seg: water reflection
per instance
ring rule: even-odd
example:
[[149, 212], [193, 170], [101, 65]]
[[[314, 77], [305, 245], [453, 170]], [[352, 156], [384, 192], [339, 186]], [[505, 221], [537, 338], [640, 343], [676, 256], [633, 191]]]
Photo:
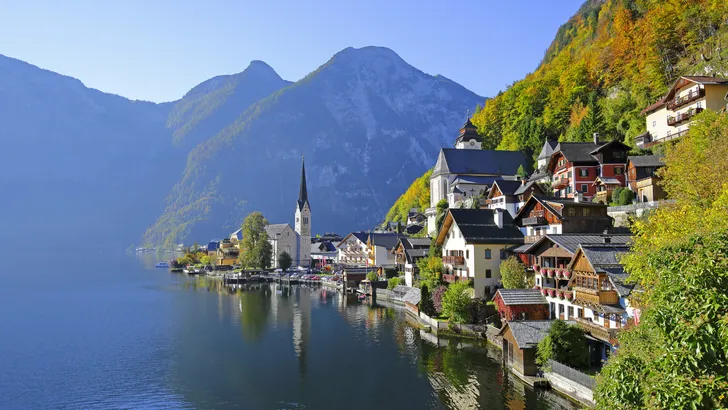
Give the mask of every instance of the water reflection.
[[[408, 325], [405, 314], [400, 307], [364, 304], [356, 298], [326, 289], [263, 283], [226, 288], [220, 282], [197, 278], [183, 285], [199, 297], [186, 312], [190, 330], [178, 333], [179, 355], [174, 359], [177, 366], [173, 382], [176, 390], [197, 407], [285, 408], [331, 409], [350, 408], [498, 408], [523, 409], [576, 408], [567, 400], [548, 392], [531, 390], [502, 370], [499, 351], [476, 343], [438, 338]], [[205, 349], [205, 358], [188, 353]], [[209, 321], [211, 307], [217, 320]]]

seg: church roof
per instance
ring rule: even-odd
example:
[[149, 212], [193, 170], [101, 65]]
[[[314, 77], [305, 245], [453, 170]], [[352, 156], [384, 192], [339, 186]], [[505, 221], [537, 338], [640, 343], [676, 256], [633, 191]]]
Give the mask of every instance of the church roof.
[[482, 143], [483, 139], [478, 133], [476, 128], [468, 118], [465, 124], [461, 127], [459, 135], [456, 140], [456, 144], [462, 141], [466, 141], [475, 140]]
[[528, 169], [530, 166], [529, 162], [521, 151], [474, 150], [449, 148], [442, 148], [434, 171], [432, 177], [442, 174], [487, 175], [516, 175], [519, 166], [523, 165], [524, 169]]
[[540, 153], [537, 158], [538, 160], [550, 158], [555, 149], [558, 144], [558, 141], [550, 140], [547, 139], [544, 144]]
[[265, 227], [265, 229], [270, 239], [274, 239], [276, 238], [276, 234], [281, 234], [286, 228], [291, 226], [288, 224], [270, 224]]
[[299, 194], [297, 202], [298, 209], [301, 210], [303, 209], [304, 205], [308, 204], [310, 210], [310, 205], [308, 202], [307, 187], [306, 180], [305, 165], [305, 161], [302, 157], [301, 179], [300, 184]]

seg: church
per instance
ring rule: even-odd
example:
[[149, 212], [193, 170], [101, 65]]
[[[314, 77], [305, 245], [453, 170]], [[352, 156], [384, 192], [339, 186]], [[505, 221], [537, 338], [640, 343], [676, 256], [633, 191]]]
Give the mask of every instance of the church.
[[296, 203], [295, 216], [295, 230], [288, 224], [271, 224], [265, 227], [268, 235], [268, 239], [272, 246], [272, 261], [271, 266], [279, 269], [278, 258], [281, 253], [286, 252], [290, 255], [293, 261], [293, 266], [309, 267], [311, 263], [311, 209], [308, 199], [305, 166], [305, 161], [302, 157], [302, 163], [300, 185], [298, 198]]
[[437, 203], [441, 200], [447, 200], [450, 208], [468, 207], [467, 203], [477, 197], [484, 197], [495, 180], [510, 180], [515, 181], [519, 166], [523, 166], [527, 172], [531, 165], [521, 151], [484, 150], [482, 147], [483, 139], [477, 132], [477, 128], [468, 119], [461, 129], [455, 143], [455, 148], [441, 148], [436, 164], [430, 179], [430, 206], [425, 213], [428, 223], [428, 234], [432, 235], [436, 230]]

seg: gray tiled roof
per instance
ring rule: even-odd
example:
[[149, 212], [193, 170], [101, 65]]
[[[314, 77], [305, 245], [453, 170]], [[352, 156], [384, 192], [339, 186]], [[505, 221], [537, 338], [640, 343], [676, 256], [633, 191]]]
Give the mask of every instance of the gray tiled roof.
[[609, 234], [605, 235], [599, 234], [547, 234], [536, 242], [530, 245], [530, 249], [535, 249], [538, 245], [544, 241], [551, 241], [570, 253], [574, 254], [580, 245], [599, 244], [605, 244], [605, 238], [609, 238], [609, 241], [616, 246], [629, 244], [632, 239], [632, 235], [628, 234]]
[[499, 189], [503, 195], [515, 195], [515, 193], [522, 185], [521, 181], [509, 180], [497, 180], [493, 182], [493, 186], [497, 185]]
[[623, 255], [629, 251], [629, 247], [610, 244], [591, 244], [587, 245], [581, 245], [581, 248], [585, 256], [597, 272], [601, 272], [600, 267], [620, 266], [619, 261], [622, 255]]
[[408, 263], [413, 263], [415, 260], [415, 258], [421, 258], [427, 256], [429, 252], [429, 248], [422, 248], [418, 249], [406, 249], [405, 251], [405, 255]]
[[540, 290], [536, 289], [499, 289], [497, 292], [501, 297], [505, 305], [534, 305], [549, 304], [542, 294]]
[[387, 249], [391, 249], [395, 247], [399, 240], [399, 238], [403, 235], [391, 233], [370, 233], [369, 238], [371, 241], [372, 245], [385, 247]]
[[608, 267], [603, 269], [607, 275], [617, 291], [620, 297], [626, 297], [630, 295], [635, 286], [634, 284], [626, 283], [628, 275], [621, 266], [616, 267]]
[[431, 239], [427, 238], [402, 238], [402, 240], [407, 242], [410, 247], [415, 248], [429, 248], [431, 243]]
[[554, 151], [554, 150], [558, 144], [558, 141], [553, 140], [549, 140], [547, 139], [544, 144], [540, 153], [537, 158], [538, 160], [543, 159], [550, 158], [550, 157]]
[[439, 165], [434, 171], [432, 177], [436, 176], [442, 173], [465, 174], [506, 175], [515, 175], [520, 165], [523, 165], [524, 169], [530, 169], [530, 163], [522, 152], [515, 151], [478, 150], [470, 149], [441, 148], [440, 157], [438, 161]]
[[523, 243], [524, 238], [523, 234], [517, 226], [513, 224], [513, 220], [508, 212], [502, 211], [503, 217], [503, 227], [499, 228], [495, 223], [494, 210], [486, 209], [450, 209], [449, 212], [458, 228], [461, 232], [467, 243], [476, 243], [481, 244], [496, 243], [519, 244]]
[[596, 180], [601, 181], [603, 184], [608, 185], [621, 185], [621, 183], [618, 179], [610, 177], [598, 177], [595, 181], [596, 184]]
[[392, 291], [396, 295], [401, 298], [402, 298], [408, 293], [411, 288], [407, 286], [401, 285], [396, 285]]
[[[538, 344], [547, 334], [552, 325], [556, 321], [552, 320], [535, 320], [533, 321], [512, 321], [508, 322], [508, 327], [510, 328], [518, 346], [521, 349], [535, 348]], [[566, 322], [570, 324], [574, 322]]]
[[566, 157], [566, 159], [571, 162], [599, 162], [591, 154], [592, 151], [599, 148], [602, 144], [595, 144], [592, 142], [562, 142], [557, 145], [553, 153], [560, 152]]
[[514, 193], [514, 195], [520, 195], [526, 192], [528, 189], [537, 184], [537, 182], [535, 181], [530, 181], [525, 184], [522, 184]]
[[632, 156], [628, 157], [628, 162], [630, 162], [636, 167], [659, 167], [664, 166], [664, 155], [646, 155], [644, 156]]
[[409, 288], [408, 292], [404, 295], [403, 300], [408, 303], [415, 305], [419, 304], [421, 295], [420, 293], [420, 289], [419, 288], [411, 287], [413, 288]]
[[275, 239], [276, 235], [277, 234], [282, 233], [285, 229], [285, 228], [291, 226], [288, 224], [270, 224], [265, 227], [265, 229], [270, 239]]

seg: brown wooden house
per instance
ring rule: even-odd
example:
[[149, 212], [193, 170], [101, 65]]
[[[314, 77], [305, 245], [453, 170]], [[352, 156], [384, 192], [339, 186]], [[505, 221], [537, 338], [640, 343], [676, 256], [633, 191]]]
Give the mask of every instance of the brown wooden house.
[[629, 156], [627, 164], [627, 183], [629, 187], [636, 195], [636, 202], [648, 202], [662, 200], [667, 197], [660, 183], [660, 179], [656, 172], [664, 165], [664, 157], [661, 155], [650, 155], [648, 156]]
[[545, 338], [554, 321], [546, 320], [531, 320], [527, 321], [511, 321], [506, 323], [501, 329], [499, 333], [502, 337], [503, 359], [504, 363], [520, 374], [527, 376], [535, 376], [540, 368], [536, 363], [536, 354], [538, 343]]

